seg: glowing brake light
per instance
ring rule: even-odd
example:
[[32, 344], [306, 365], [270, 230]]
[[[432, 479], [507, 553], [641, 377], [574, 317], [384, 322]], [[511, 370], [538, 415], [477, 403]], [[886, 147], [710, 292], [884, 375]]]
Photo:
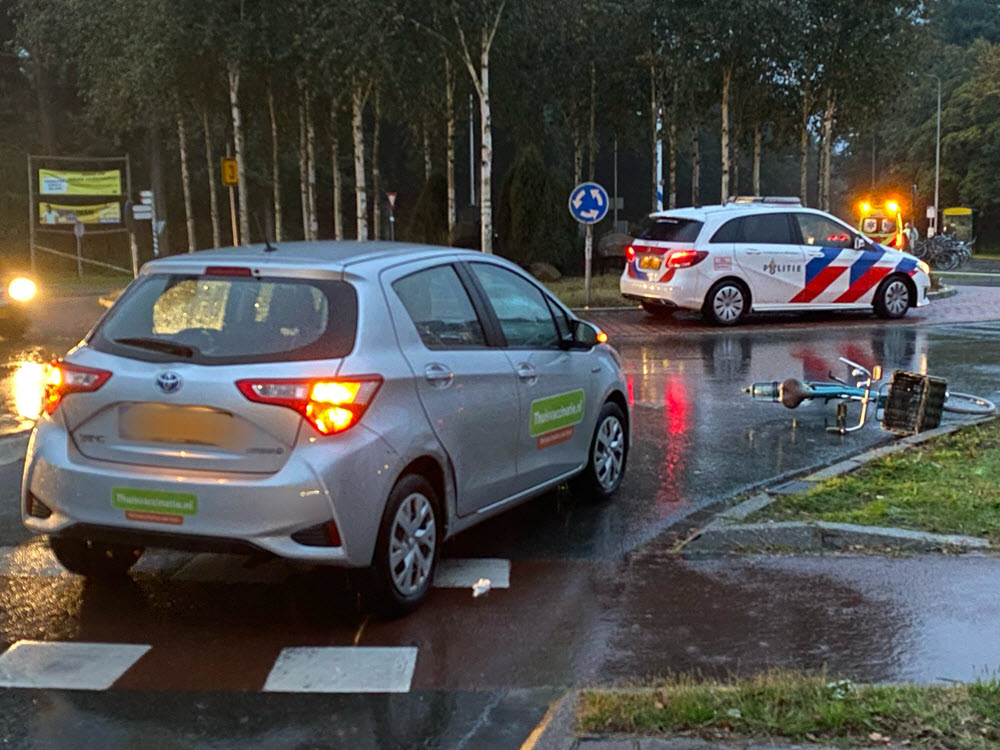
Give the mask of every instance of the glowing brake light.
[[43, 406], [45, 413], [51, 415], [65, 396], [72, 393], [97, 391], [113, 374], [109, 371], [73, 365], [62, 361], [58, 361], [50, 364], [45, 372], [43, 382]]
[[700, 262], [708, 255], [707, 251], [685, 250], [675, 250], [670, 252], [666, 259], [666, 268], [684, 268], [693, 266]]
[[627, 262], [631, 262], [635, 260], [636, 254], [636, 250], [634, 246], [630, 245], [625, 249], [625, 254]]
[[252, 379], [237, 381], [236, 386], [247, 399], [255, 402], [282, 406], [298, 412], [321, 434], [328, 435], [343, 432], [357, 423], [373, 399], [382, 382], [382, 378], [377, 376], [364, 376], [359, 378], [298, 380], [282, 379]]

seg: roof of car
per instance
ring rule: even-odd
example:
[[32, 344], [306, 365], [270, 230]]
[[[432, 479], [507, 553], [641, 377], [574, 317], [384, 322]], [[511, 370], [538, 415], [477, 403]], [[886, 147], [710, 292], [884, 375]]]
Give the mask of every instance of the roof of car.
[[299, 241], [272, 243], [269, 249], [264, 243], [237, 247], [228, 247], [174, 255], [156, 259], [145, 265], [149, 271], [162, 270], [169, 266], [206, 262], [214, 264], [252, 264], [256, 266], [319, 266], [339, 268], [353, 263], [387, 259], [406, 260], [408, 256], [424, 258], [437, 255], [450, 256], [465, 254], [482, 255], [475, 251], [410, 243], [374, 241]]
[[676, 218], [700, 221], [704, 222], [713, 217], [720, 217], [728, 215], [750, 213], [785, 212], [792, 211], [814, 213], [824, 215], [828, 215], [819, 210], [799, 204], [790, 203], [748, 202], [746, 203], [733, 203], [698, 206], [673, 209], [654, 212], [648, 215], [651, 220], [663, 218]]

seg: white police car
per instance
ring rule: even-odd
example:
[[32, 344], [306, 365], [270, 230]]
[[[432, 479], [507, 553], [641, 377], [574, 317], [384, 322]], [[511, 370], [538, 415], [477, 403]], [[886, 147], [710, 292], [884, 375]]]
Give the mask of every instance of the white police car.
[[649, 227], [626, 249], [626, 265], [619, 284], [624, 297], [639, 301], [648, 313], [666, 313], [677, 308], [699, 310], [718, 325], [735, 325], [750, 311], [847, 310], [871, 309], [884, 318], [901, 318], [909, 308], [928, 304], [929, 266], [910, 255], [878, 244], [827, 213], [802, 206], [797, 198], [753, 198], [732, 198], [728, 204], [671, 210], [651, 214]]

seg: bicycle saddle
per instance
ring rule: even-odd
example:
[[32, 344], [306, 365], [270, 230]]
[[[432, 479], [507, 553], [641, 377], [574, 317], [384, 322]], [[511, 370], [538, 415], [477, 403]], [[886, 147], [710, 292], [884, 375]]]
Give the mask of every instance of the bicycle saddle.
[[813, 392], [810, 387], [798, 379], [790, 378], [781, 383], [779, 391], [779, 398], [781, 403], [786, 407], [791, 409], [797, 407], [804, 401], [813, 397]]

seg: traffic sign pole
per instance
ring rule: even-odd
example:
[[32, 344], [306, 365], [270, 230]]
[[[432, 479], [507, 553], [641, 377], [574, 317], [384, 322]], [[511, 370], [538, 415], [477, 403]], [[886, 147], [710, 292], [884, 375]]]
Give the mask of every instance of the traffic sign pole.
[[585, 258], [585, 306], [589, 307], [591, 295], [592, 267], [593, 225], [600, 221], [607, 215], [609, 206], [608, 194], [604, 188], [597, 183], [586, 182], [578, 185], [571, 191], [569, 201], [569, 211], [578, 222], [586, 225], [584, 254]]

